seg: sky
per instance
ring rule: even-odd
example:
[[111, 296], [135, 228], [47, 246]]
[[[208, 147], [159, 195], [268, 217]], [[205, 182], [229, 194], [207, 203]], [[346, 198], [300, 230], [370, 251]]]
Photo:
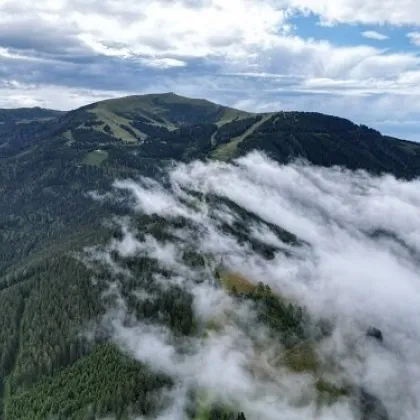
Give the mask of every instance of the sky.
[[316, 111], [342, 116], [373, 127], [387, 134], [414, 140], [420, 139], [419, 113], [420, 105], [420, 13], [417, 0], [110, 0], [0, 0], [0, 107], [38, 106], [66, 110], [106, 98], [134, 94], [172, 92], [187, 96], [203, 98], [251, 111], [293, 110]]
[[[96, 199], [111, 200], [130, 208], [129, 216], [118, 220], [122, 235], [104, 246], [87, 250], [86, 257], [89, 263], [96, 260], [110, 268], [110, 291], [119, 303], [105, 317], [111, 336], [124, 352], [155, 370], [170, 375], [177, 385], [167, 411], [158, 420], [184, 420], [183, 411], [187, 389], [199, 389], [212, 400], [237, 407], [245, 412], [247, 419], [282, 420], [361, 420], [350, 398], [339, 398], [330, 405], [316, 405], [315, 381], [322, 378], [340, 387], [349, 385], [361, 387], [382, 401], [391, 419], [408, 420], [420, 418], [420, 325], [419, 242], [420, 222], [418, 217], [420, 180], [402, 181], [390, 175], [375, 178], [362, 171], [354, 172], [337, 167], [323, 168], [297, 162], [283, 166], [255, 151], [231, 163], [213, 161], [179, 164], [168, 170], [166, 182], [144, 178], [116, 181], [112, 190]], [[256, 284], [260, 282], [270, 286], [274, 294], [304, 307], [313, 321], [320, 319], [329, 321], [333, 327], [332, 334], [312, 343], [319, 365], [315, 371], [294, 372], [279, 363], [285, 350], [278, 335], [270, 335], [246, 299], [235, 299], [215, 284], [212, 266], [220, 261], [222, 255], [224, 269]], [[127, 323], [128, 303], [126, 282], [139, 288], [133, 291], [133, 299], [143, 303], [159, 298], [159, 291], [175, 285], [192, 295], [194, 314], [199, 326], [215, 324], [218, 328], [182, 340], [159, 322], [159, 316], [152, 321], [133, 317]], [[152, 279], [129, 271], [135, 261], [144, 257], [154, 260], [165, 273], [156, 272]], [[248, 238], [275, 249], [269, 260], [232, 232], [243, 231], [238, 225], [248, 230]], [[161, 217], [166, 235], [156, 234], [155, 228], [146, 233], [142, 227], [145, 215]], [[185, 263], [184, 252], [192, 250], [206, 257], [207, 267], [193, 269]], [[295, 245], [284, 242], [275, 225], [297, 236], [303, 243]], [[383, 332], [383, 344], [365, 336], [371, 325]], [[187, 223], [179, 223], [181, 216]], [[121, 264], [127, 258], [130, 264]]]

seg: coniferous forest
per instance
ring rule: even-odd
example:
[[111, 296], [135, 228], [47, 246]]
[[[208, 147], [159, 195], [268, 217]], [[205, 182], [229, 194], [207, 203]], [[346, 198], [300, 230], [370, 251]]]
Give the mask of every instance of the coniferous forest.
[[[166, 94], [125, 98], [91, 105], [71, 112], [63, 113], [40, 109], [0, 111], [0, 333], [0, 413], [2, 419], [93, 419], [113, 416], [117, 419], [129, 419], [135, 416], [156, 417], [160, 410], [162, 392], [175, 386], [173, 378], [131, 358], [109, 340], [109, 331], [100, 323], [115, 303], [106, 293], [112, 272], [98, 272], [80, 259], [80, 253], [87, 247], [104, 245], [112, 238], [119, 238], [120, 229], [110, 222], [111, 218], [128, 216], [127, 208], [112, 200], [93, 200], [93, 195], [107, 194], [116, 179], [135, 179], [141, 176], [157, 179], [175, 162], [215, 159], [227, 162], [252, 150], [261, 150], [278, 163], [286, 163], [298, 158], [323, 167], [338, 165], [354, 170], [362, 169], [374, 174], [390, 173], [399, 178], [412, 179], [420, 175], [420, 146], [415, 143], [387, 137], [372, 129], [340, 118], [314, 113], [282, 112], [267, 114], [250, 114], [206, 102]], [[153, 281], [153, 273], [167, 274], [150, 258], [121, 259], [120, 264], [134, 275], [120, 288], [130, 316], [149, 322], [159, 321], [177, 337], [195, 337], [203, 333], [194, 314], [192, 295], [181, 286], [161, 287]], [[264, 323], [274, 338], [289, 350], [328, 333], [328, 325], [312, 325], [304, 307], [283, 300], [262, 283], [252, 286], [234, 280], [221, 271], [214, 275], [232, 298], [246, 302], [254, 308], [258, 322]], [[191, 396], [191, 418], [244, 420], [248, 414], [239, 408], [214, 403], [205, 410], [200, 407], [198, 396]], [[150, 215], [136, 215], [137, 230], [165, 240], [167, 233], [166, 221]], [[303, 357], [291, 353], [289, 363], [295, 371], [315, 368], [317, 362], [309, 349]], [[353, 392], [320, 381], [317, 385], [325, 394], [339, 396]], [[271, 247], [250, 239], [252, 249], [269, 259], [273, 252]], [[249, 234], [244, 226], [225, 226], [240, 241], [247, 241]], [[203, 267], [203, 256], [185, 253], [186, 264], [192, 267]], [[157, 298], [140, 300], [134, 298], [132, 292], [137, 287], [140, 278], [145, 292]], [[388, 418], [371, 416], [373, 396], [363, 394], [366, 415], [363, 419]], [[278, 235], [291, 244], [299, 240], [285, 230]], [[181, 217], [176, 223], [189, 223]], [[123, 322], [130, 324], [129, 315]]]

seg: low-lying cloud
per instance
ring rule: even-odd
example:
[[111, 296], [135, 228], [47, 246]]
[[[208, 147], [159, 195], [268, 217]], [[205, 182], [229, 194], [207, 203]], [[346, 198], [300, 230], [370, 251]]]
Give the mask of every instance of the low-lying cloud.
[[[114, 341], [131, 356], [174, 378], [177, 389], [169, 395], [173, 402], [162, 418], [182, 419], [188, 388], [205, 390], [207, 398], [237, 407], [251, 419], [361, 419], [360, 414], [351, 398], [343, 396], [330, 405], [316, 404], [316, 372], [294, 372], [274, 362], [284, 350], [282, 344], [272, 339], [265, 326], [258, 322], [253, 307], [245, 301], [238, 301], [216, 285], [212, 268], [219, 263], [254, 283], [262, 282], [270, 286], [275, 294], [305, 307], [312, 318], [328, 320], [335, 325], [332, 334], [316, 344], [321, 373], [339, 386], [348, 382], [381, 399], [391, 419], [413, 419], [420, 415], [418, 396], [420, 392], [420, 278], [420, 218], [420, 181], [400, 181], [391, 176], [374, 177], [362, 171], [353, 172], [339, 168], [318, 168], [303, 162], [280, 165], [256, 151], [231, 163], [211, 161], [177, 165], [169, 170], [164, 181], [144, 179], [114, 182], [115, 195], [128, 194], [133, 213], [132, 220], [124, 220], [121, 238], [113, 240], [101, 253], [91, 254], [111, 267], [116, 277], [123, 278], [115, 258], [151, 258], [167, 273], [156, 273], [153, 280], [161, 287], [176, 285], [192, 293], [195, 315], [201, 326], [216, 319], [220, 329], [180, 340], [162, 325], [135, 320], [127, 324], [121, 317], [111, 317]], [[167, 222], [165, 239], [134, 230], [134, 220], [143, 215], [159, 217], [159, 223]], [[183, 252], [191, 249], [205, 257], [206, 265], [194, 268], [184, 263]], [[256, 251], [251, 244], [254, 240], [274, 250], [269, 258]], [[366, 337], [366, 332], [372, 326], [383, 333], [383, 343]], [[143, 290], [139, 280], [136, 295], [138, 299], [150, 299], [150, 291]], [[248, 240], [243, 241], [232, 231], [240, 225], [244, 229]], [[286, 241], [283, 230], [296, 236], [296, 241]]]

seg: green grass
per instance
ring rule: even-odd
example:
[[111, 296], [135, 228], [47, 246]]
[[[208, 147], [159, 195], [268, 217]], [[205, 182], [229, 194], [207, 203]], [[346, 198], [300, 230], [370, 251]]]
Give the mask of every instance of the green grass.
[[87, 165], [96, 166], [100, 166], [108, 157], [108, 152], [100, 150], [97, 150], [87, 153], [83, 159], [82, 163]]
[[224, 289], [230, 292], [234, 290], [238, 293], [251, 293], [255, 291], [257, 286], [247, 279], [239, 274], [235, 273], [222, 272], [220, 275], [220, 281]]
[[319, 367], [319, 362], [312, 342], [305, 342], [291, 349], [285, 353], [283, 360], [287, 367], [291, 370], [298, 373], [307, 372], [311, 372], [315, 373]]
[[75, 140], [71, 131], [69, 130], [68, 130], [63, 133], [63, 137], [67, 139], [70, 144], [74, 142], [75, 142]]
[[[147, 135], [131, 125], [133, 120], [140, 118], [152, 125], [165, 128], [170, 131], [175, 130], [185, 123], [184, 118], [173, 111], [177, 105], [187, 106], [185, 114], [189, 119], [193, 112], [194, 116], [189, 123], [194, 124], [201, 120], [221, 126], [233, 120], [249, 117], [249, 113], [231, 108], [218, 105], [203, 99], [195, 99], [183, 97], [172, 93], [165, 94], [137, 95], [97, 102], [93, 108], [88, 109], [88, 112], [95, 115], [95, 120], [103, 123], [89, 128], [102, 133], [109, 134], [127, 143], [135, 143], [148, 137]], [[66, 138], [71, 141], [70, 134], [64, 133]], [[124, 126], [130, 127], [132, 131], [124, 129]], [[105, 126], [109, 127], [109, 133], [105, 131]], [[84, 128], [83, 124], [78, 128]]]
[[143, 138], [147, 136], [138, 130], [131, 126], [131, 121], [112, 112], [105, 107], [98, 105], [100, 106], [88, 111], [95, 114], [98, 120], [103, 122], [103, 126], [93, 127], [94, 131], [95, 130], [105, 133], [104, 126], [107, 125], [109, 126], [114, 137], [118, 138], [126, 142], [131, 142], [135, 143], [139, 140], [129, 132], [123, 129], [120, 125], [127, 125], [136, 133], [138, 137]]
[[211, 412], [211, 406], [209, 403], [205, 393], [203, 390], [200, 390], [197, 399], [197, 413], [194, 420], [208, 420], [210, 416]]
[[223, 115], [222, 116], [219, 120], [215, 122], [216, 124], [219, 128], [224, 125], [232, 121], [237, 120], [241, 120], [251, 116], [252, 114], [242, 111], [231, 108], [226, 108]]
[[331, 404], [335, 402], [342, 397], [346, 397], [350, 395], [350, 390], [345, 387], [340, 387], [331, 383], [324, 379], [319, 379], [316, 383], [315, 387], [319, 395], [320, 402], [326, 403], [327, 404]]
[[[157, 114], [160, 118], [166, 111], [165, 104], [171, 105], [182, 104], [190, 104], [201, 106], [208, 101], [187, 98], [173, 94], [151, 94], [149, 95], [136, 95], [103, 101], [99, 103], [95, 109], [104, 109], [114, 114], [127, 114], [140, 115], [154, 122], [153, 118], [154, 117], [146, 114]], [[159, 99], [160, 105], [155, 104], [155, 99]]]
[[[103, 101], [98, 103], [95, 109], [105, 110], [114, 115], [138, 115], [150, 120], [150, 123], [160, 126], [164, 126], [170, 130], [176, 129], [178, 125], [171, 115], [171, 107], [178, 105], [186, 105], [191, 106], [191, 110], [198, 111], [204, 111], [209, 119], [215, 124], [222, 125], [238, 118], [246, 118], [252, 114], [243, 111], [218, 105], [204, 99], [189, 98], [171, 93], [157, 94], [137, 95]], [[216, 120], [214, 116], [219, 114], [221, 109], [223, 112]], [[160, 121], [154, 119], [153, 115], [164, 121], [164, 124]]]
[[212, 157], [221, 160], [227, 160], [235, 156], [237, 151], [238, 145], [242, 142], [249, 136], [255, 132], [260, 126], [266, 122], [271, 118], [273, 114], [266, 114], [261, 120], [257, 122], [253, 125], [240, 136], [233, 138], [227, 143], [220, 146], [213, 151]]
[[219, 147], [213, 152], [212, 157], [221, 160], [227, 160], [235, 156], [237, 149], [238, 145], [243, 141], [243, 138], [239, 137], [232, 139], [230, 142], [223, 145]]
[[[310, 373], [315, 379], [315, 388], [317, 395], [317, 402], [318, 406], [329, 405], [334, 404], [339, 398], [351, 396], [351, 389], [348, 387], [338, 386], [332, 383], [323, 377], [326, 372], [328, 372], [328, 367], [321, 366], [316, 350], [316, 343], [312, 340], [306, 340], [301, 342], [288, 350], [284, 350], [280, 352], [270, 361], [270, 365], [275, 369], [279, 369], [278, 374], [282, 375], [280, 368], [285, 367], [290, 371], [299, 374]], [[258, 286], [240, 274], [219, 270], [216, 276], [224, 289], [229, 292], [235, 291], [238, 293], [257, 293]], [[209, 409], [202, 397], [199, 401], [199, 407], [198, 414], [195, 420], [208, 420]], [[211, 320], [206, 327], [206, 332], [216, 332], [223, 328], [223, 320]], [[259, 344], [255, 342], [257, 354]], [[280, 296], [276, 295], [278, 299], [285, 300]]]

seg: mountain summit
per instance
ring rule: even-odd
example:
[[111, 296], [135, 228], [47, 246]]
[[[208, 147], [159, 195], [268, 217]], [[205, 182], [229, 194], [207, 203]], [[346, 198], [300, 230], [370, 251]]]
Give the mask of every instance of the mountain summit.
[[220, 125], [239, 118], [244, 118], [250, 115], [249, 113], [218, 105], [203, 99], [193, 99], [180, 96], [173, 93], [137, 95], [107, 100], [89, 105], [76, 112], [86, 111], [90, 114], [88, 118], [92, 127], [99, 132], [104, 132], [128, 142], [135, 142], [151, 135], [153, 128], [172, 131], [182, 127], [203, 124], [216, 124]]

